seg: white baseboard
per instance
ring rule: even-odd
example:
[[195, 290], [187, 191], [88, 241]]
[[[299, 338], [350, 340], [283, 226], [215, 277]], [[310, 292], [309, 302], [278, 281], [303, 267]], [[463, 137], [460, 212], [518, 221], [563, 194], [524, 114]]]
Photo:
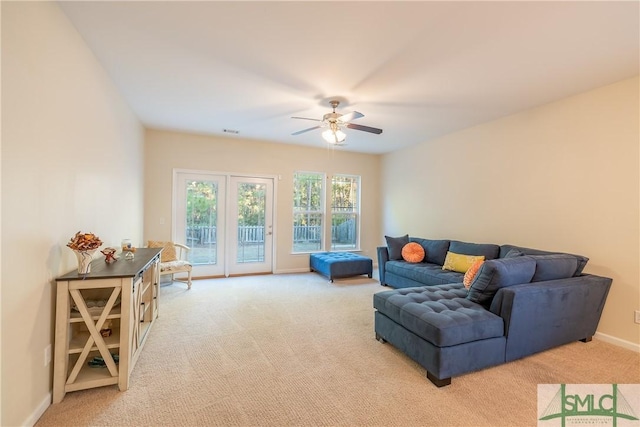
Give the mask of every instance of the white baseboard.
[[279, 269], [274, 271], [274, 274], [283, 274], [302, 273], [306, 273], [310, 272], [310, 270], [307, 266], [306, 268], [286, 269]]
[[[294, 269], [282, 269], [274, 270], [273, 274], [294, 274], [307, 273], [311, 272], [309, 268], [298, 268]], [[373, 268], [373, 278], [377, 280], [378, 272], [377, 268]]]
[[50, 391], [46, 396], [41, 402], [32, 414], [21, 424], [22, 426], [33, 427], [40, 418], [52, 403], [52, 394]]
[[640, 344], [638, 344], [605, 334], [596, 331], [594, 337], [602, 341], [612, 344], [640, 353]]

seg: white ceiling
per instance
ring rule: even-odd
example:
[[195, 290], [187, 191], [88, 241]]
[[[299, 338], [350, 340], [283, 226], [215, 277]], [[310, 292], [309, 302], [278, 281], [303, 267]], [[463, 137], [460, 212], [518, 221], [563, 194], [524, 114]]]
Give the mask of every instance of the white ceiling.
[[142, 2], [59, 2], [63, 10], [86, 41], [144, 125], [148, 127], [227, 136], [222, 129], [239, 130], [237, 137], [321, 147], [325, 146], [318, 130], [292, 137], [293, 132], [313, 126], [315, 122], [291, 119], [293, 115], [319, 119], [331, 110], [327, 100], [336, 96], [346, 100], [337, 112], [359, 111], [365, 115], [353, 123], [385, 129], [381, 136], [347, 128], [347, 144], [342, 150], [384, 153], [640, 74], [639, 2], [251, 2]]

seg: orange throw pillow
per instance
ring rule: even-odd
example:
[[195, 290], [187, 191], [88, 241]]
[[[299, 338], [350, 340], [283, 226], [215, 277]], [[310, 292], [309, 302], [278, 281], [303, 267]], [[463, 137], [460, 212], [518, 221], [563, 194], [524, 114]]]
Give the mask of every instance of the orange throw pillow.
[[411, 242], [403, 246], [401, 253], [404, 260], [410, 263], [418, 263], [422, 261], [425, 257], [425, 251], [423, 247], [419, 244], [415, 242]]
[[463, 283], [465, 287], [465, 288], [469, 289], [473, 280], [484, 262], [483, 260], [477, 260], [471, 265], [465, 274], [463, 279]]

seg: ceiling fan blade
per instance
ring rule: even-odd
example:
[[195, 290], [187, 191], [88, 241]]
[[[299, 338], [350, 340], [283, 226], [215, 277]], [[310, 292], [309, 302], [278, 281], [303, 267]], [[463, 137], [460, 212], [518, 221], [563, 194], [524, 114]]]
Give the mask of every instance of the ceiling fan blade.
[[350, 123], [345, 125], [347, 128], [352, 129], [368, 132], [376, 134], [380, 134], [384, 131], [381, 129], [375, 128], [356, 124], [352, 124]]
[[344, 123], [346, 123], [365, 116], [361, 113], [356, 111], [354, 111], [340, 116], [339, 120], [343, 122]]
[[297, 135], [313, 130], [320, 128], [322, 126], [316, 126], [309, 128], [292, 133], [291, 135]]
[[322, 120], [310, 118], [302, 117], [294, 117], [296, 116], [290, 118], [297, 119], [309, 120], [316, 121], [322, 121]]

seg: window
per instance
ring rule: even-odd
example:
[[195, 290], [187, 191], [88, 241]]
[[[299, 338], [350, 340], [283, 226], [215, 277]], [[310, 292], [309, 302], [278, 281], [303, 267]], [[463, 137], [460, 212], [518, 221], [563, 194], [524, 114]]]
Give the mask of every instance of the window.
[[332, 178], [331, 209], [331, 250], [347, 250], [358, 249], [359, 245], [358, 233], [359, 227], [359, 198], [360, 176], [337, 175]]
[[324, 190], [324, 183], [325, 179], [324, 174], [299, 172], [294, 174], [293, 230], [293, 252], [309, 252], [322, 250], [323, 246]]
[[[331, 180], [331, 192], [326, 194], [324, 185], [326, 178], [324, 173], [304, 172], [296, 172], [294, 176], [293, 227], [293, 253], [311, 252], [325, 250], [328, 246], [332, 250], [359, 250], [360, 185], [360, 177], [353, 175], [334, 175]], [[325, 237], [330, 240], [330, 244], [325, 244]], [[330, 230], [326, 229], [325, 223]]]

